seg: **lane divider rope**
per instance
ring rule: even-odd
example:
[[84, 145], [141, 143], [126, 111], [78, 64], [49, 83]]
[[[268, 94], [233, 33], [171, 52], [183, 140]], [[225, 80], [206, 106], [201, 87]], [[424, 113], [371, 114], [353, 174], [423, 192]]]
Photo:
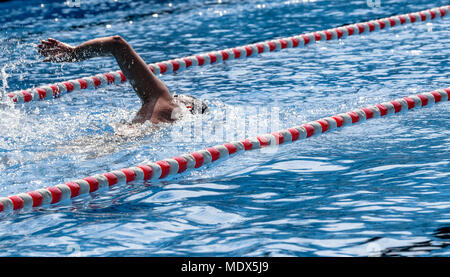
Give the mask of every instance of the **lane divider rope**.
[[[228, 60], [239, 59], [243, 59], [263, 53], [277, 51], [290, 48], [307, 46], [316, 41], [325, 41], [343, 39], [349, 36], [360, 34], [364, 34], [416, 22], [426, 22], [447, 16], [450, 12], [450, 5], [436, 8], [380, 19], [359, 23], [344, 26], [295, 36], [256, 43], [239, 47], [216, 51], [150, 64], [149, 67], [156, 75], [182, 71], [197, 66], [221, 63]], [[55, 98], [70, 92], [87, 89], [92, 89], [114, 84], [120, 84], [126, 81], [124, 74], [120, 71], [115, 71], [98, 75], [87, 77], [57, 83], [20, 91], [12, 92], [8, 94], [9, 98], [16, 103], [22, 103]]]
[[315, 136], [337, 129], [375, 118], [379, 118], [427, 106], [431, 106], [437, 103], [450, 100], [450, 87], [430, 92], [410, 96], [383, 103], [354, 110], [306, 123], [296, 127], [286, 129], [268, 134], [214, 146], [196, 152], [158, 161], [95, 175], [59, 185], [6, 197], [0, 197], [0, 211], [8, 211], [24, 209], [29, 211], [34, 207], [48, 206], [52, 204], [68, 201], [72, 198], [94, 192], [106, 190], [111, 186], [117, 184], [123, 184], [134, 181], [163, 179], [219, 161], [232, 157], [244, 152], [271, 146], [280, 145]]

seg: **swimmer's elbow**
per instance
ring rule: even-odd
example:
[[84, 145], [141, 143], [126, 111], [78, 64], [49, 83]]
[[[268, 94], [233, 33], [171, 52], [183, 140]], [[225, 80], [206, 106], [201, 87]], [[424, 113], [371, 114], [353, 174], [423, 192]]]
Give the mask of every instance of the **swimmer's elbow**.
[[128, 44], [125, 39], [124, 39], [120, 36], [119, 35], [115, 35], [115, 36], [110, 37], [110, 40], [113, 44], [117, 46], [121, 46], [128, 45]]
[[110, 39], [112, 39], [114, 41], [124, 41], [124, 40], [121, 36], [117, 35], [113, 35], [115, 36], [111, 36]]
[[110, 50], [113, 54], [117, 52], [115, 51], [122, 51], [126, 49], [130, 49], [130, 46], [127, 41], [120, 36], [118, 35], [113, 36], [109, 37], [109, 43], [108, 43]]

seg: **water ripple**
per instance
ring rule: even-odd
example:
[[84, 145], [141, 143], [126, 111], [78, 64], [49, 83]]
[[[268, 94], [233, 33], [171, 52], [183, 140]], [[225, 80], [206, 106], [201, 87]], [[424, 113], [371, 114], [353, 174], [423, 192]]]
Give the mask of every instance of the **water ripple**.
[[[371, 9], [362, 1], [242, 1], [174, 1], [171, 6], [165, 1], [96, 1], [78, 9], [65, 6], [62, 1], [42, 4], [34, 1], [25, 6], [16, 1], [1, 3], [0, 34], [0, 105], [0, 194], [7, 195], [32, 190], [90, 175], [197, 150], [230, 139], [224, 136], [211, 140], [190, 140], [185, 130], [204, 119], [204, 138], [213, 139], [212, 130], [223, 128], [230, 137], [238, 139], [271, 131], [268, 121], [274, 106], [277, 110], [279, 130], [312, 120], [399, 97], [449, 86], [449, 19], [424, 24], [410, 25], [356, 37], [277, 52], [246, 60], [236, 60], [161, 77], [171, 90], [201, 98], [211, 106], [211, 118], [191, 116], [173, 125], [127, 127], [140, 103], [128, 84], [66, 95], [55, 100], [14, 107], [4, 100], [7, 91], [119, 69], [112, 59], [95, 59], [78, 64], [43, 64], [34, 48], [39, 40], [52, 37], [74, 44], [97, 36], [120, 35], [127, 39], [148, 63], [307, 32], [448, 4], [444, 2], [384, 0], [381, 8]], [[449, 151], [450, 147], [449, 106], [445, 104], [371, 121], [278, 148], [274, 151], [254, 151], [163, 182], [134, 182], [47, 208], [1, 216], [0, 241], [1, 256], [384, 256], [448, 256], [450, 213]], [[220, 119], [221, 111], [241, 108], [227, 120]], [[249, 123], [252, 116], [263, 124], [257, 128]], [[245, 120], [246, 126], [236, 125]]]

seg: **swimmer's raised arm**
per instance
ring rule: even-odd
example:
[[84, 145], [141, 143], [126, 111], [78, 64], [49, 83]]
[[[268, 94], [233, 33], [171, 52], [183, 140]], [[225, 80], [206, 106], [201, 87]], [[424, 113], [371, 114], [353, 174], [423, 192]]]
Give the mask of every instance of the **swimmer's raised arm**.
[[111, 55], [114, 45], [114, 41], [113, 37], [107, 37], [103, 38], [99, 38], [90, 40], [75, 47], [51, 38], [38, 44], [38, 52], [42, 54], [45, 57], [43, 61], [46, 62], [76, 62], [95, 57]]
[[[45, 57], [43, 61], [60, 62], [75, 62], [85, 60], [91, 58], [110, 55], [114, 56], [123, 73], [134, 89], [142, 101], [143, 105], [136, 116], [134, 122], [142, 122], [146, 120], [150, 120], [155, 123], [160, 122], [171, 122], [170, 113], [167, 112], [178, 106], [172, 103], [173, 99], [164, 83], [153, 74], [144, 61], [124, 39], [119, 36], [109, 37], [99, 38], [87, 41], [75, 47], [69, 45], [54, 39], [49, 39], [41, 42], [38, 46], [38, 51]], [[166, 114], [169, 114], [168, 119]]]
[[122, 37], [118, 36], [113, 36], [109, 37], [106, 37], [89, 40], [75, 47], [52, 38], [42, 41], [38, 46], [38, 52], [44, 56], [43, 62], [77, 62], [92, 58], [104, 56], [112, 56], [120, 48], [124, 46], [124, 44], [128, 45]]
[[38, 44], [38, 51], [45, 57], [43, 61], [52, 62], [76, 62], [96, 57], [105, 56], [114, 56], [123, 73], [134, 89], [142, 101], [142, 106], [133, 121], [135, 123], [142, 123], [148, 120], [154, 123], [175, 121], [177, 117], [173, 117], [173, 111], [180, 107], [177, 103], [181, 103], [194, 113], [203, 113], [208, 111], [206, 104], [190, 96], [178, 97], [176, 101], [171, 95], [169, 90], [161, 80], [156, 77], [145, 62], [125, 40], [119, 36], [111, 36], [89, 40], [75, 47], [51, 38]]

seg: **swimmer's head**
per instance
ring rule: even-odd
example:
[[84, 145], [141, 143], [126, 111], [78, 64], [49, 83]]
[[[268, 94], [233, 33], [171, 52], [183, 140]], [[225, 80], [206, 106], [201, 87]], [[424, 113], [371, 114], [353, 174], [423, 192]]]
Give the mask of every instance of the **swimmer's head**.
[[192, 96], [184, 95], [174, 95], [175, 99], [179, 102], [183, 104], [192, 114], [203, 114], [208, 112], [209, 110], [207, 105], [202, 101]]

